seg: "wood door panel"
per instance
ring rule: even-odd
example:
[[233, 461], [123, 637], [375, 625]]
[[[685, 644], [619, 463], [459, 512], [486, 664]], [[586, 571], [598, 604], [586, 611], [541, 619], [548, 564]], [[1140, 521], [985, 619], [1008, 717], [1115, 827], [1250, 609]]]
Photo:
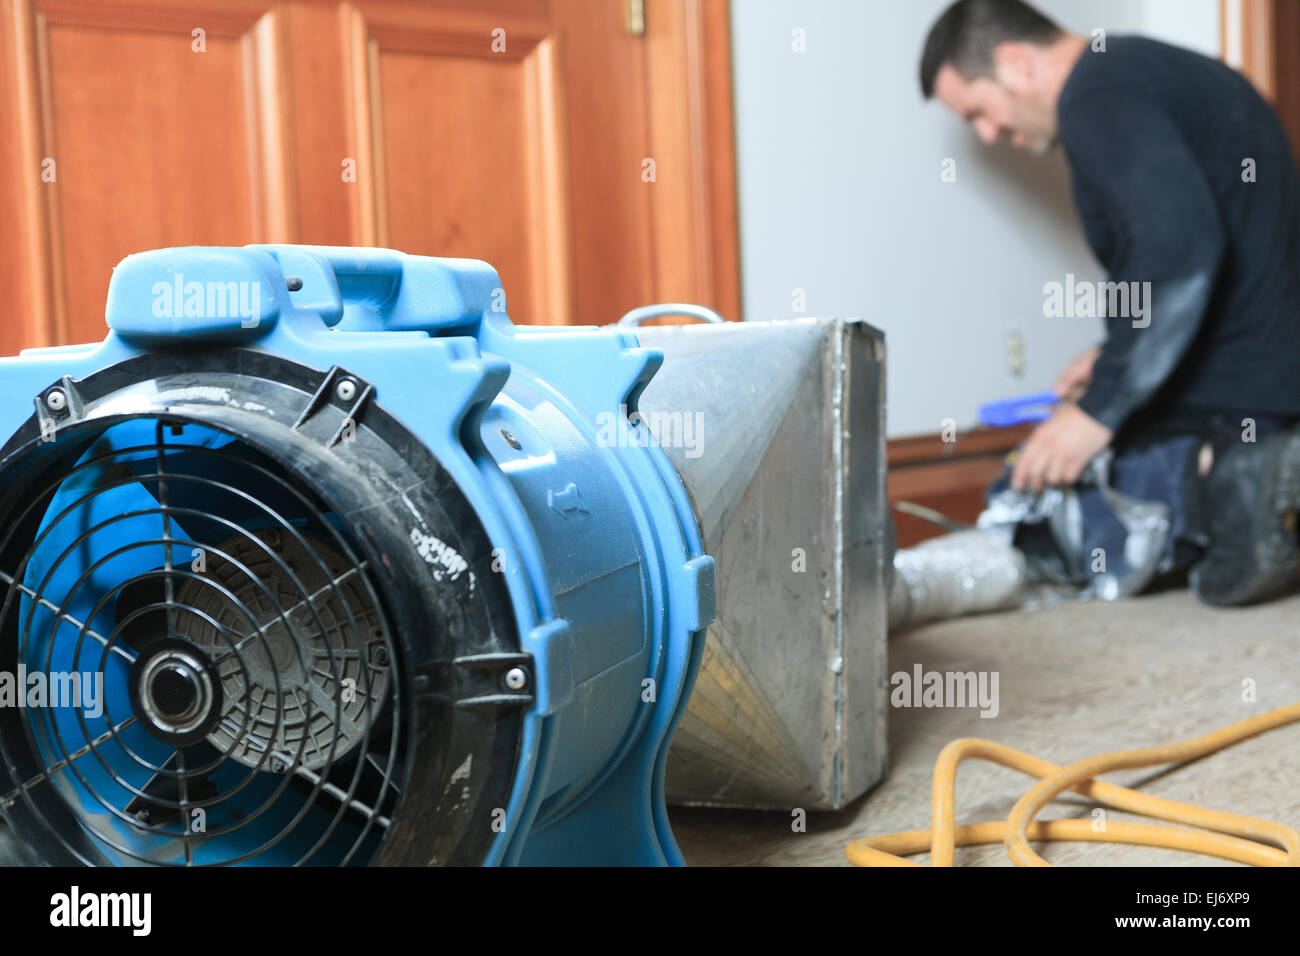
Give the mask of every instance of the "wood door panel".
[[[46, 0], [19, 4], [20, 65], [30, 91], [22, 156], [28, 165], [53, 160], [51, 180], [26, 176], [23, 189], [35, 195], [27, 236], [43, 252], [46, 269], [36, 303], [44, 318], [31, 344], [96, 340], [104, 336], [104, 298], [112, 268], [126, 254], [165, 245], [232, 244], [281, 238], [287, 216], [284, 160], [275, 131], [279, 128], [274, 14], [262, 14], [271, 4], [219, 4], [181, 18], [163, 3], [143, 3], [123, 16], [96, 4]], [[202, 53], [192, 48], [194, 28], [205, 30]]]
[[[577, 277], [573, 323], [598, 325], [616, 321], [625, 311], [657, 300], [652, 217], [652, 193], [659, 188], [660, 162], [652, 143], [646, 105], [649, 99], [645, 40], [625, 32], [623, 3], [590, 4], [584, 0], [556, 0], [552, 8], [562, 40], [561, 54], [566, 82], [566, 112], [570, 120], [567, 134], [573, 204], [574, 270]], [[643, 163], [647, 158], [656, 159], [656, 182], [643, 181]]]
[[520, 241], [529, 207], [538, 200], [540, 156], [530, 131], [526, 109], [529, 89], [523, 60], [495, 61], [481, 58], [384, 51], [379, 54], [386, 230], [381, 243], [410, 253], [483, 259], [495, 265], [504, 287], [511, 316], [520, 322], [563, 322], [565, 317], [544, 314], [547, 281], [536, 273], [547, 268], [546, 252], [531, 241]]
[[20, 92], [16, 50], [12, 40], [15, 19], [7, 8], [0, 20], [0, 175], [0, 183], [8, 184], [8, 188], [0, 188], [0, 290], [4, 295], [4, 311], [0, 316], [0, 355], [12, 355], [40, 339], [38, 318], [40, 309], [32, 288], [32, 280], [40, 276], [42, 264], [36, 254], [37, 250], [26, 242], [25, 226], [38, 216], [28, 214], [24, 204], [33, 201], [39, 194], [18, 185], [34, 171], [27, 168], [16, 132], [22, 125], [20, 106], [26, 99]]
[[494, 265], [501, 278], [512, 320], [525, 323], [564, 324], [572, 321], [567, 157], [560, 132], [563, 122], [551, 24], [545, 20], [504, 11], [473, 14], [443, 9], [399, 13], [389, 6], [357, 3], [351, 10], [349, 23], [354, 112], [352, 123], [364, 185], [359, 194], [361, 235], [373, 243], [419, 254], [485, 259]]
[[[0, 329], [0, 350], [102, 338], [103, 297], [113, 265], [130, 252], [168, 245], [280, 242], [388, 246], [426, 255], [482, 257], [497, 267], [516, 322], [605, 325], [632, 307], [663, 300], [697, 301], [739, 318], [725, 0], [646, 0], [645, 32], [628, 30], [626, 5], [615, 0], [0, 0], [0, 216], [7, 230], [0, 282], [16, 315]], [[194, 29], [206, 30], [204, 53], [191, 50]], [[42, 182], [41, 162], [54, 160], [57, 179]], [[647, 158], [656, 161], [655, 182], [642, 177]]]
[[[242, 56], [239, 41], [213, 38], [200, 58], [170, 35], [120, 32], [108, 44], [102, 30], [52, 26], [48, 32], [53, 152], [57, 159], [57, 228], [63, 270], [100, 277], [100, 282], [66, 282], [66, 337], [80, 341], [102, 336], [104, 291], [113, 266], [126, 254], [155, 245], [237, 243], [254, 232], [245, 106], [228, 92], [242, 87]], [[177, 115], [203, 115], [203, 124], [168, 124], [168, 110], [140, 109], [159, 87], [168, 89]], [[75, 73], [62, 67], [77, 62]]]

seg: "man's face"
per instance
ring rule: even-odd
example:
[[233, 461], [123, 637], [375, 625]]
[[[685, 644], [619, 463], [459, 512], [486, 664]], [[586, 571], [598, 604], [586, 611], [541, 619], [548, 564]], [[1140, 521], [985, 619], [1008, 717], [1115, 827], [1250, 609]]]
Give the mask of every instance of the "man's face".
[[967, 82], [951, 65], [945, 64], [936, 75], [935, 96], [954, 113], [971, 124], [983, 142], [990, 145], [1002, 138], [1016, 147], [1040, 155], [1049, 153], [1057, 136], [1055, 109], [1046, 105], [1036, 82], [1036, 72], [1032, 64], [1019, 57], [1004, 57], [995, 58], [995, 78], [979, 77]]

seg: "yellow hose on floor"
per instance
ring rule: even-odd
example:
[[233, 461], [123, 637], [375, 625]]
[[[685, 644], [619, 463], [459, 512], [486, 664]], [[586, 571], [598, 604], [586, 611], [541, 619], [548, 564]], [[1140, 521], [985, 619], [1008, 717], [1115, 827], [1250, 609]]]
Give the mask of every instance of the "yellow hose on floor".
[[[942, 749], [933, 772], [932, 829], [910, 831], [856, 840], [846, 846], [847, 859], [857, 866], [921, 866], [903, 857], [929, 850], [933, 866], [953, 866], [954, 847], [1004, 842], [1012, 861], [1019, 866], [1051, 866], [1028, 846], [1030, 841], [1088, 841], [1133, 844], [1183, 850], [1261, 866], [1300, 866], [1300, 832], [1284, 824], [1177, 802], [1092, 779], [1106, 772], [1194, 760], [1270, 730], [1300, 720], [1299, 701], [1184, 742], [1161, 747], [1105, 753], [1061, 767], [1007, 746], [974, 737], [955, 740]], [[985, 759], [1040, 778], [1039, 782], [1016, 802], [1007, 820], [955, 827], [955, 784], [958, 765], [967, 758]], [[1069, 788], [1119, 810], [1203, 829], [1108, 821], [1099, 829], [1086, 819], [1034, 821], [1036, 814]]]

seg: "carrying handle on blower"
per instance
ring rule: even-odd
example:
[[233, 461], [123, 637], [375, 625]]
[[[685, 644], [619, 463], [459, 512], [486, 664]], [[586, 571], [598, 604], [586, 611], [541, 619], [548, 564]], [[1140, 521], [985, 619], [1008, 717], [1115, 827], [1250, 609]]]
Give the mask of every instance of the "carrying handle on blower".
[[474, 326], [500, 293], [500, 281], [494, 268], [481, 261], [408, 255], [385, 249], [273, 245], [260, 247], [276, 256], [297, 307], [318, 311], [327, 324], [343, 331], [418, 331], [440, 334]]
[[629, 311], [616, 322], [618, 326], [634, 327], [639, 326], [648, 319], [672, 315], [689, 316], [710, 324], [721, 324], [726, 321], [718, 312], [703, 306], [685, 303], [659, 303], [636, 308]]

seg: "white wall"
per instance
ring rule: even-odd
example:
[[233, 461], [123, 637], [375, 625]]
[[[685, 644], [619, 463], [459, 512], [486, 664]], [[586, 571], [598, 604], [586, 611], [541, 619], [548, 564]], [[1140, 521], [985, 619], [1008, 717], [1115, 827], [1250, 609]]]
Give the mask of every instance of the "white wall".
[[[1059, 152], [1043, 160], [1004, 147], [984, 148], [971, 130], [936, 103], [922, 100], [916, 72], [923, 38], [947, 0], [732, 0], [732, 16], [743, 295], [746, 319], [782, 318], [794, 314], [796, 290], [805, 290], [807, 314], [862, 315], [887, 333], [890, 436], [939, 431], [944, 418], [973, 425], [979, 403], [1048, 387], [1067, 359], [1100, 339], [1099, 320], [1044, 318], [1042, 285], [1071, 273], [1081, 279], [1102, 276], [1081, 235], [1070, 198], [1068, 172]], [[1220, 47], [1218, 0], [1042, 0], [1040, 7], [1069, 30], [1143, 33], [1216, 55]], [[1024, 373], [1018, 377], [1007, 370], [1007, 337], [1017, 330], [1026, 342]], [[957, 182], [941, 182], [941, 163], [956, 159]], [[805, 30], [806, 52], [792, 50], [794, 30]]]

